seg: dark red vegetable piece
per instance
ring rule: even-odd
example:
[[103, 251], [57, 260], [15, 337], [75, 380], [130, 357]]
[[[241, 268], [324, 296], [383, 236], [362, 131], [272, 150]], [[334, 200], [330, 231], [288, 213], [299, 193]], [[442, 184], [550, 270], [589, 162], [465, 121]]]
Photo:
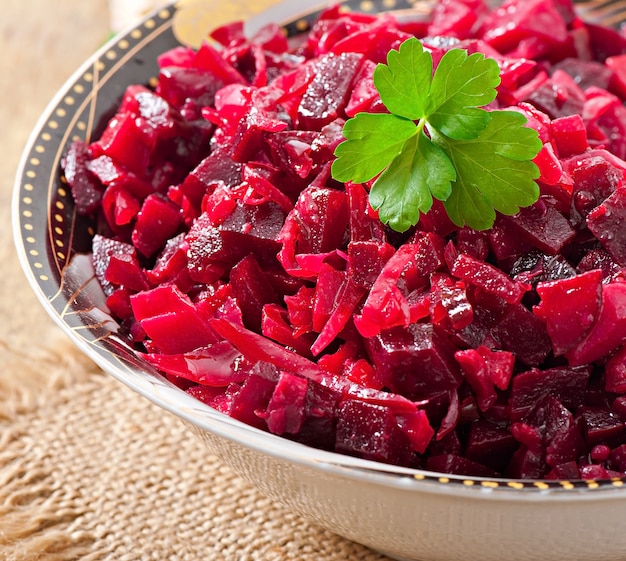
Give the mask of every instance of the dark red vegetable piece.
[[411, 457], [411, 447], [409, 439], [399, 427], [391, 411], [386, 407], [364, 403], [356, 400], [345, 400], [339, 407], [338, 412], [335, 449], [339, 452], [372, 460], [399, 465], [409, 465]]

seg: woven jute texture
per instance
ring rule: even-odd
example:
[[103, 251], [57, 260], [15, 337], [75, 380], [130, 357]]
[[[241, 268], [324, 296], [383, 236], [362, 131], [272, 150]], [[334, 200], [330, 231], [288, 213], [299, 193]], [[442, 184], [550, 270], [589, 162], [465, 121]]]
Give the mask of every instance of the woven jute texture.
[[10, 202], [13, 180], [22, 149], [44, 106], [77, 66], [102, 43], [110, 31], [106, 0], [23, 0], [3, 3], [0, 21], [0, 390], [0, 561], [87, 559], [224, 560], [382, 561], [382, 556], [311, 525], [267, 499], [223, 466], [183, 424], [103, 373], [79, 353], [41, 308], [20, 270], [10, 234]]

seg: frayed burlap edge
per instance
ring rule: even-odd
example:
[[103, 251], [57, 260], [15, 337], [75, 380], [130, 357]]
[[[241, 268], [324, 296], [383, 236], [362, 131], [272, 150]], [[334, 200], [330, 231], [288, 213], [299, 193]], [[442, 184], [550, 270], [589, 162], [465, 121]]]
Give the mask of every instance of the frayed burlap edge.
[[36, 349], [31, 355], [11, 347], [6, 341], [0, 340], [0, 354], [6, 363], [0, 372], [0, 499], [0, 561], [67, 561], [81, 558], [88, 550], [93, 541], [90, 536], [81, 534], [68, 535], [67, 528], [83, 513], [75, 508], [73, 502], [54, 484], [54, 480], [46, 467], [34, 456], [19, 418], [45, 404], [58, 390], [87, 379], [100, 371], [92, 362], [76, 350], [62, 333], [53, 333], [47, 345]]

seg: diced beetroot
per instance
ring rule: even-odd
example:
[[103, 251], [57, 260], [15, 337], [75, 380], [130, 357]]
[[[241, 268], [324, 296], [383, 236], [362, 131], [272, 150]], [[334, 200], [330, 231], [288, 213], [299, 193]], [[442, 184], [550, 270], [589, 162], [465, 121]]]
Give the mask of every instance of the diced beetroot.
[[262, 311], [260, 332], [265, 336], [285, 346], [294, 350], [299, 354], [307, 358], [311, 358], [311, 346], [313, 342], [312, 334], [308, 333], [300, 334], [296, 335], [293, 328], [289, 323], [289, 317], [287, 312], [280, 304], [269, 304], [263, 306]]
[[605, 388], [607, 392], [613, 393], [626, 394], [626, 346], [618, 350], [607, 362], [605, 368]]
[[442, 454], [444, 455], [433, 456], [428, 459], [426, 465], [427, 470], [436, 472], [449, 474], [491, 478], [499, 476], [498, 472], [489, 467], [459, 455], [453, 454]]
[[194, 385], [185, 390], [188, 394], [211, 407], [225, 414], [229, 414], [232, 406], [232, 393], [224, 392], [223, 388], [216, 388], [199, 385]]
[[560, 157], [564, 158], [583, 153], [589, 146], [585, 124], [581, 115], [570, 115], [572, 116], [561, 117], [552, 121], [551, 126], [552, 133]]
[[398, 282], [404, 270], [416, 263], [417, 248], [415, 244], [403, 244], [387, 262], [378, 276], [367, 298], [360, 315], [355, 316], [355, 325], [363, 337], [371, 337], [379, 334], [382, 330], [398, 326], [407, 326], [411, 320], [411, 315], [407, 299], [398, 286]]
[[125, 320], [133, 321], [133, 314], [130, 302], [130, 297], [133, 292], [135, 292], [121, 286], [121, 288], [115, 289], [106, 299], [106, 303], [107, 307], [115, 317]]
[[580, 429], [573, 416], [559, 401], [550, 395], [546, 395], [537, 402], [529, 414], [525, 422], [512, 424], [511, 433], [532, 453], [538, 455], [547, 466], [553, 467], [577, 460], [584, 448]]
[[497, 216], [494, 225], [487, 233], [491, 249], [498, 263], [502, 264], [526, 254], [532, 251], [533, 247], [527, 240], [523, 239], [506, 218], [505, 216]]
[[598, 270], [593, 270], [568, 279], [539, 283], [537, 287], [537, 292], [541, 299], [540, 303], [533, 309], [534, 314], [544, 322], [551, 341], [555, 355], [563, 355], [579, 344], [598, 319], [602, 298], [602, 272]]
[[488, 5], [482, 0], [442, 0], [436, 4], [433, 10], [432, 19], [428, 28], [428, 34], [431, 36], [450, 36], [462, 39], [472, 36], [481, 19], [486, 16], [489, 11]]
[[503, 349], [514, 353], [519, 361], [528, 366], [538, 366], [544, 361], [551, 351], [551, 343], [544, 324], [525, 307], [521, 304], [510, 306], [505, 314], [491, 330], [491, 334]]
[[354, 400], [345, 400], [339, 407], [338, 413], [336, 435], [336, 450], [346, 454], [397, 465], [408, 465], [411, 458], [411, 446], [409, 438], [399, 427], [392, 413], [388, 408], [365, 403]]
[[187, 263], [185, 238], [185, 234], [181, 233], [167, 241], [163, 250], [157, 257], [153, 267], [146, 272], [148, 277], [149, 281], [153, 286], [171, 281], [185, 281], [187, 278]]
[[619, 472], [626, 473], [626, 444], [623, 444], [610, 451], [610, 455], [608, 460], [610, 468], [614, 470]]
[[212, 151], [210, 155], [203, 159], [185, 179], [179, 188], [183, 195], [188, 199], [195, 209], [197, 214], [200, 214], [200, 207], [202, 200], [209, 189], [213, 189], [217, 184], [221, 184], [232, 187], [239, 185], [242, 179], [242, 164], [235, 162], [227, 149], [223, 148], [219, 148]]
[[319, 335], [311, 347], [311, 352], [315, 355], [317, 355], [330, 345], [348, 324], [352, 317], [355, 310], [365, 294], [365, 290], [353, 282], [350, 276], [346, 276], [343, 281], [335, 298], [335, 303], [327, 320], [319, 332]]
[[207, 71], [190, 67], [167, 66], [160, 69], [157, 92], [172, 106], [181, 110], [185, 104], [192, 102], [200, 107], [214, 104], [215, 93], [226, 84]]
[[534, 0], [521, 3], [510, 0], [506, 0], [501, 4], [484, 19], [482, 38], [502, 53], [513, 51], [527, 40], [536, 38], [540, 39], [542, 47], [534, 56], [548, 55], [550, 49], [561, 43], [565, 43], [568, 37], [566, 24], [554, 1]]
[[409, 438], [412, 449], [418, 453], [424, 453], [434, 437], [434, 430], [431, 426], [427, 415], [424, 410], [418, 410], [413, 413], [396, 416], [397, 423]]
[[349, 100], [351, 92], [351, 84], [360, 67], [363, 55], [345, 52], [338, 55], [330, 53], [322, 57], [316, 66], [315, 75], [303, 96], [298, 111], [298, 124], [300, 128], [311, 130], [319, 130], [325, 125], [330, 123], [342, 114]]
[[569, 171], [574, 181], [574, 188], [572, 196], [572, 205], [571, 214], [575, 225], [584, 221], [589, 213], [599, 205], [624, 183], [624, 171], [605, 158], [598, 154], [583, 157], [578, 159], [574, 158], [570, 160]]
[[236, 264], [230, 271], [230, 286], [241, 310], [245, 326], [258, 332], [261, 328], [262, 309], [265, 304], [276, 303], [278, 299], [257, 260], [253, 255], [248, 255]]
[[106, 275], [112, 256], [127, 256], [136, 257], [136, 251], [133, 245], [96, 234], [93, 239], [92, 244], [92, 261], [94, 268], [95, 274], [106, 295], [110, 295], [115, 288], [110, 281], [107, 280]]
[[147, 290], [149, 287], [147, 277], [140, 265], [136, 255], [132, 254], [125, 254], [111, 255], [108, 266], [105, 272], [105, 279], [112, 284], [125, 287], [135, 291]]
[[263, 362], [257, 362], [250, 370], [246, 379], [239, 389], [234, 392], [229, 412], [230, 416], [252, 426], [262, 429], [267, 429], [266, 410], [269, 404], [279, 378], [279, 371], [271, 364]]
[[356, 285], [367, 289], [371, 289], [382, 270], [385, 264], [393, 254], [395, 250], [390, 244], [371, 241], [351, 241], [348, 246], [348, 273], [352, 280]]
[[626, 342], [626, 283], [610, 283], [602, 287], [602, 302], [598, 318], [592, 329], [582, 341], [573, 349], [566, 354], [570, 364], [574, 366], [591, 363], [604, 357]]
[[458, 387], [461, 377], [458, 365], [454, 362], [447, 342], [434, 331], [432, 325], [425, 324], [411, 324], [406, 329], [397, 327], [382, 332], [378, 335], [366, 340], [366, 347], [371, 360], [387, 387], [393, 391], [417, 400], [425, 399]]
[[77, 212], [82, 215], [90, 214], [96, 210], [100, 203], [104, 189], [103, 185], [99, 182], [96, 176], [88, 170], [88, 163], [91, 157], [91, 154], [88, 146], [85, 142], [77, 140], [70, 144], [70, 146], [63, 160], [63, 166], [65, 177], [71, 189]]
[[624, 434], [626, 430], [626, 426], [624, 422], [608, 408], [596, 407], [583, 407], [578, 411], [577, 415], [581, 420], [586, 442], [591, 446], [601, 443], [610, 444], [623, 441]]
[[495, 387], [503, 390], [508, 387], [513, 371], [515, 359], [512, 354], [504, 351], [492, 351], [484, 346], [477, 349], [460, 350], [455, 353], [455, 357], [463, 369], [466, 379], [476, 395], [477, 404], [482, 411], [486, 411], [495, 403], [497, 396]]
[[587, 100], [583, 109], [583, 116], [587, 125], [590, 141], [595, 140], [596, 145], [605, 146], [616, 156], [620, 158], [626, 158], [626, 141], [624, 137], [626, 133], [626, 109], [619, 98], [600, 88], [593, 87], [586, 91]]
[[268, 339], [261, 335], [236, 325], [224, 318], [215, 318], [210, 321], [210, 325], [220, 336], [229, 341], [252, 363], [261, 361], [269, 363], [281, 370], [296, 372], [301, 375], [317, 380], [324, 379], [324, 373], [321, 368], [308, 359]]
[[518, 444], [508, 428], [481, 419], [471, 424], [468, 436], [465, 455], [470, 460], [489, 467], [501, 473], [509, 463], [512, 453], [517, 449]]
[[533, 369], [513, 376], [509, 403], [511, 420], [516, 421], [522, 420], [545, 395], [552, 395], [571, 411], [575, 410], [583, 404], [590, 375], [590, 369], [582, 367], [576, 368], [556, 367], [545, 370]]
[[178, 233], [182, 218], [180, 208], [168, 199], [158, 194], [153, 194], [146, 198], [137, 216], [132, 235], [133, 244], [142, 255], [149, 257], [162, 250], [167, 240]]
[[170, 354], [185, 353], [218, 341], [214, 332], [202, 317], [190, 299], [173, 285], [162, 285], [148, 291], [140, 292], [131, 297], [133, 313], [155, 345], [162, 353]]
[[547, 469], [542, 453], [532, 451], [525, 445], [521, 445], [514, 453], [510, 462], [505, 471], [505, 475], [510, 478], [519, 479], [542, 479], [546, 475]]
[[201, 215], [191, 228], [187, 236], [190, 275], [197, 281], [211, 283], [221, 276], [224, 267], [232, 266], [250, 253], [254, 254], [260, 263], [272, 263], [279, 248], [278, 237], [285, 214], [275, 203], [266, 203], [259, 205], [244, 205], [238, 203], [225, 221], [215, 227], [207, 214]]
[[556, 255], [575, 237], [575, 231], [564, 216], [552, 206], [547, 205], [541, 199], [531, 207], [522, 208], [514, 220], [510, 217], [505, 217], [506, 221], [510, 222], [512, 229], [518, 232], [531, 244], [541, 251], [550, 255]]
[[460, 254], [454, 262], [451, 268], [451, 274], [473, 285], [481, 288], [487, 292], [503, 298], [507, 302], [511, 304], [515, 304], [519, 303], [529, 287], [513, 280], [500, 270], [486, 262], [478, 260], [467, 255]]
[[229, 62], [224, 59], [216, 48], [205, 42], [198, 50], [193, 60], [193, 67], [210, 72], [219, 80], [225, 84], [245, 84], [246, 80], [243, 77]]
[[313, 331], [313, 304], [315, 296], [315, 288], [306, 286], [302, 286], [294, 296], [285, 296], [284, 300], [286, 304], [288, 312], [289, 320], [294, 329], [294, 336], [299, 336]]
[[245, 373], [242, 369], [235, 366], [236, 362], [241, 359], [241, 355], [229, 342], [221, 341], [183, 354], [168, 354], [142, 353], [141, 356], [158, 369], [164, 372], [204, 385], [215, 387], [225, 387], [232, 383], [242, 383], [246, 377]]
[[587, 219], [587, 226], [589, 229], [619, 265], [626, 266], [626, 188], [622, 187], [617, 189], [597, 207], [588, 214]]
[[347, 231], [349, 215], [348, 202], [346, 194], [338, 190], [315, 188], [310, 187], [303, 190], [293, 210], [289, 213], [277, 239], [282, 243], [282, 248], [278, 254], [278, 258], [287, 272], [294, 276], [310, 277], [316, 275], [313, 271], [302, 269], [295, 257], [300, 254], [323, 254], [343, 246], [345, 236]]
[[367, 58], [363, 63], [359, 72], [355, 79], [353, 91], [346, 107], [345, 112], [348, 117], [353, 117], [360, 112], [368, 112], [373, 113], [378, 112], [382, 112], [384, 109], [379, 93], [375, 86], [373, 79], [373, 72], [377, 64]]
[[453, 285], [443, 285], [436, 288], [434, 284], [431, 288], [429, 299], [430, 305], [430, 317], [433, 324], [444, 329], [450, 328], [453, 330], [462, 330], [467, 327], [473, 322], [474, 316], [474, 311], [471, 303], [468, 298], [465, 282], [458, 282]]
[[108, 224], [113, 231], [120, 231], [124, 227], [132, 223], [137, 216], [141, 208], [140, 202], [126, 189], [122, 186], [117, 184], [112, 184], [107, 187], [102, 197], [102, 209]]
[[281, 372], [277, 383], [267, 408], [267, 423], [269, 431], [280, 435], [285, 433], [296, 434], [301, 430], [304, 419], [304, 405], [308, 387], [308, 383], [307, 379], [287, 372]]
[[613, 93], [619, 96], [622, 100], [626, 99], [626, 54], [618, 54], [609, 57], [608, 56], [604, 62], [606, 67], [612, 71], [609, 86], [609, 90]]
[[327, 322], [335, 307], [336, 300], [342, 286], [345, 282], [346, 278], [346, 273], [333, 267], [332, 265], [324, 263], [320, 269], [316, 285], [312, 311], [312, 324], [313, 330], [319, 333]]

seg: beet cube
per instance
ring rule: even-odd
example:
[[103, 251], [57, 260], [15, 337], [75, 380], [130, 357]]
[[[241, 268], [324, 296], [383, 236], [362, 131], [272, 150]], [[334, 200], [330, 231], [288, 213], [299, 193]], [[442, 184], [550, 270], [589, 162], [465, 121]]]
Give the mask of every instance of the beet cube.
[[107, 272], [112, 256], [136, 258], [136, 251], [133, 245], [96, 234], [92, 241], [92, 261], [94, 268], [96, 277], [106, 295], [110, 295], [115, 289], [112, 282], [107, 279]]
[[589, 407], [585, 406], [580, 409], [577, 415], [581, 420], [585, 439], [589, 447], [602, 443], [610, 445], [623, 442], [624, 437], [626, 433], [626, 426], [624, 422], [608, 408], [598, 407]]
[[509, 430], [505, 427], [497, 425], [485, 419], [481, 419], [471, 424], [467, 441], [465, 455], [470, 460], [487, 466], [499, 472], [503, 471], [510, 461], [512, 453], [520, 446]]
[[351, 84], [360, 67], [363, 56], [355, 53], [346, 52], [338, 55], [332, 53], [322, 56], [315, 66], [315, 76], [307, 88], [298, 107], [298, 125], [300, 129], [318, 130], [333, 121], [342, 114], [351, 94]]
[[572, 115], [558, 118], [552, 121], [551, 126], [552, 134], [560, 157], [563, 158], [583, 153], [589, 147], [585, 123], [580, 115]]
[[88, 145], [84, 142], [79, 140], [72, 142], [62, 162], [65, 177], [70, 187], [76, 207], [76, 211], [82, 215], [90, 214], [97, 209], [100, 203], [104, 189], [104, 187], [95, 175], [89, 171], [88, 166], [91, 156]]
[[263, 362], [258, 362], [250, 370], [247, 378], [233, 396], [229, 415], [249, 425], [262, 429], [267, 430], [266, 412], [279, 378], [279, 372], [273, 365]]
[[460, 254], [454, 262], [450, 271], [452, 275], [468, 283], [481, 288], [488, 293], [498, 296], [511, 304], [516, 304], [520, 302], [523, 296], [529, 287], [512, 279], [500, 270], [486, 262], [473, 258], [468, 255]]
[[130, 298], [134, 315], [154, 344], [162, 352], [168, 354], [185, 353], [218, 341], [218, 338], [189, 298], [173, 285], [162, 285], [151, 290], [137, 293]]
[[587, 226], [589, 229], [618, 264], [622, 266], [626, 266], [626, 187], [620, 187], [587, 215]]
[[533, 310], [534, 314], [544, 322], [552, 344], [553, 350], [556, 356], [564, 354], [580, 343], [598, 319], [602, 298], [602, 273], [598, 270], [594, 270], [570, 278], [537, 284], [537, 292], [541, 298], [540, 302]]
[[149, 287], [146, 274], [140, 265], [136, 255], [132, 254], [120, 254], [118, 255], [111, 255], [108, 266], [105, 273], [105, 279], [109, 282], [118, 286], [122, 286], [135, 291], [147, 290]]
[[207, 214], [202, 214], [190, 229], [187, 238], [190, 275], [199, 282], [215, 282], [214, 272], [216, 268], [232, 266], [252, 252], [261, 264], [269, 263], [274, 264], [279, 245], [277, 239], [285, 214], [276, 203], [266, 203], [258, 205], [246, 205], [238, 202], [233, 211], [221, 224], [215, 226]]
[[385, 264], [394, 253], [394, 248], [390, 244], [373, 241], [351, 241], [348, 246], [348, 272], [353, 282], [357, 285], [367, 289], [371, 289], [382, 270]]
[[281, 372], [267, 409], [267, 423], [269, 431], [280, 435], [285, 433], [294, 434], [298, 433], [302, 426], [304, 419], [304, 404], [306, 397], [308, 385], [307, 379], [287, 372]]
[[572, 197], [571, 220], [574, 225], [584, 224], [587, 215], [607, 198], [619, 187], [623, 184], [624, 172], [616, 167], [604, 157], [598, 155], [572, 159], [575, 163], [569, 171], [573, 178], [574, 182]]
[[553, 206], [545, 204], [541, 199], [532, 206], [521, 209], [514, 219], [510, 217], [505, 217], [506, 221], [510, 222], [512, 229], [518, 232], [530, 244], [548, 255], [556, 255], [575, 237], [575, 231], [567, 219]]
[[477, 404], [482, 411], [488, 410], [495, 402], [497, 398], [496, 387], [503, 390], [507, 388], [513, 372], [515, 359], [512, 354], [504, 351], [493, 351], [484, 346], [477, 349], [468, 349], [455, 352], [455, 357], [463, 369], [466, 379], [476, 396]]
[[392, 391], [416, 400], [422, 400], [457, 388], [462, 380], [459, 368], [455, 362], [448, 342], [435, 332], [432, 325], [424, 323], [410, 325], [406, 328], [397, 327], [385, 331], [365, 341], [366, 348], [371, 361], [379, 373], [385, 385]]
[[277, 239], [283, 244], [278, 256], [280, 261], [287, 272], [294, 276], [307, 277], [315, 276], [315, 272], [301, 267], [296, 258], [297, 255], [308, 254], [323, 254], [345, 246], [349, 217], [349, 209], [347, 196], [344, 192], [334, 189], [313, 187], [309, 186], [302, 191], [293, 210], [289, 213]]
[[515, 375], [512, 379], [511, 391], [509, 401], [510, 415], [511, 421], [518, 421], [524, 419], [544, 396], [550, 395], [554, 397], [571, 411], [575, 411], [585, 400], [590, 373], [590, 369], [583, 367], [576, 368], [556, 367], [544, 370], [534, 369]]
[[519, 361], [528, 366], [539, 366], [551, 352], [551, 343], [544, 324], [525, 307], [521, 304], [509, 307], [504, 315], [490, 331], [490, 333], [503, 349], [514, 353]]
[[335, 451], [367, 459], [398, 465], [408, 465], [411, 458], [411, 447], [409, 439], [399, 427], [394, 416], [389, 408], [348, 399], [340, 405], [338, 410]]
[[262, 310], [265, 304], [278, 302], [278, 298], [255, 257], [251, 254], [245, 257], [230, 270], [230, 286], [241, 310], [245, 326], [258, 332], [261, 331]]
[[282, 372], [267, 409], [268, 415], [268, 427], [270, 431], [310, 446], [330, 450], [335, 447], [335, 427], [337, 420], [337, 409], [341, 395], [329, 388], [325, 387], [314, 381], [302, 378], [292, 373]]
[[182, 217], [180, 209], [177, 205], [168, 199], [158, 194], [152, 194], [145, 199], [141, 209], [138, 214], [132, 234], [133, 244], [142, 255], [149, 257], [163, 249], [167, 240], [177, 234], [182, 222]]
[[469, 459], [460, 455], [452, 454], [443, 454], [429, 457], [426, 463], [426, 469], [434, 472], [468, 476], [492, 478], [500, 475], [497, 471], [489, 467]]
[[590, 332], [579, 344], [565, 355], [573, 366], [588, 364], [605, 357], [626, 342], [626, 283], [615, 282], [602, 286], [602, 302], [598, 318]]
[[605, 368], [605, 388], [607, 392], [613, 393], [626, 394], [626, 345], [617, 351], [607, 362]]

